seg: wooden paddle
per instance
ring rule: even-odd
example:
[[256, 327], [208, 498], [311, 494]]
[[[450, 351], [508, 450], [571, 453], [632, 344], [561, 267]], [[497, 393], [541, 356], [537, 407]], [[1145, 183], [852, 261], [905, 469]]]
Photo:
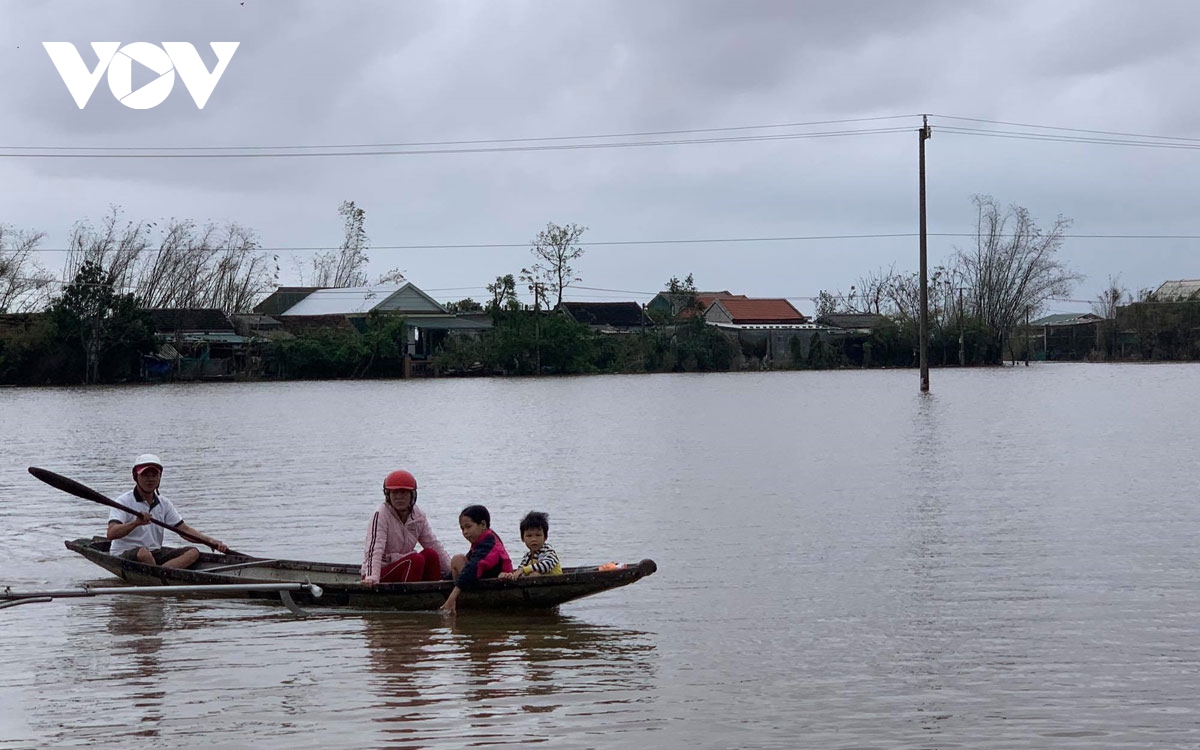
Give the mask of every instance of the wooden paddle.
[[[93, 489], [77, 481], [48, 470], [35, 467], [28, 467], [29, 473], [40, 480], [58, 489], [81, 498], [124, 511], [138, 517], [139, 512], [113, 500]], [[204, 540], [168, 525], [151, 516], [151, 522], [174, 532], [186, 540], [214, 548]], [[226, 554], [231, 555], [246, 556], [227, 547]]]

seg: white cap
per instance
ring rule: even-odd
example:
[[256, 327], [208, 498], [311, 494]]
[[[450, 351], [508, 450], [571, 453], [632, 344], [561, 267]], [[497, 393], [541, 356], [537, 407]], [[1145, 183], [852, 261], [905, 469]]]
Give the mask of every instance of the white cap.
[[139, 473], [139, 469], [144, 466], [156, 465], [161, 472], [163, 468], [162, 463], [158, 456], [153, 454], [143, 454], [138, 456], [135, 460], [133, 468], [134, 474]]

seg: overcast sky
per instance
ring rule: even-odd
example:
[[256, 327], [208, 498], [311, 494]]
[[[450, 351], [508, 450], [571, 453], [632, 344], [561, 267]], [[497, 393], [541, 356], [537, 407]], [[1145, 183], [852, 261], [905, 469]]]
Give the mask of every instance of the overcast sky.
[[[1025, 206], [1045, 228], [1060, 214], [1073, 219], [1070, 235], [1135, 235], [1131, 238], [1068, 237], [1060, 257], [1086, 277], [1071, 297], [1093, 300], [1112, 274], [1133, 291], [1171, 279], [1200, 277], [1200, 239], [1155, 239], [1146, 235], [1200, 235], [1195, 186], [1200, 182], [1200, 4], [1192, 0], [967, 2], [959, 0], [786, 2], [628, 1], [332, 2], [88, 2], [0, 0], [0, 223], [47, 233], [43, 264], [59, 272], [71, 226], [81, 218], [99, 222], [114, 203], [131, 219], [179, 218], [246, 225], [280, 258], [282, 284], [296, 284], [313, 251], [288, 248], [336, 247], [343, 236], [338, 204], [351, 199], [366, 211], [371, 277], [396, 268], [440, 301], [485, 297], [484, 285], [531, 262], [527, 242], [548, 222], [586, 224], [585, 242], [587, 250], [575, 267], [582, 280], [568, 299], [647, 301], [673, 275], [693, 273], [699, 288], [792, 299], [806, 313], [819, 290], [846, 290], [861, 276], [881, 268], [918, 270], [917, 130], [924, 112], [934, 128], [927, 150], [929, 232], [929, 250], [931, 266], [972, 241], [974, 193]], [[72, 41], [90, 69], [97, 63], [90, 41], [193, 42], [210, 70], [217, 61], [209, 41], [241, 42], [205, 107], [199, 110], [177, 75], [171, 95], [154, 109], [127, 109], [101, 80], [85, 109], [78, 109], [41, 42]], [[207, 158], [14, 158], [18, 146], [43, 154], [66, 148], [162, 147]], [[368, 155], [217, 158], [187, 148], [323, 146], [310, 152], [367, 151]], [[573, 145], [713, 140], [669, 145], [545, 149]], [[396, 147], [391, 144], [550, 138], [518, 142]], [[516, 247], [395, 249], [399, 246], [474, 244]], [[1087, 302], [1057, 302], [1048, 312], [1087, 310]], [[1088, 143], [1087, 138], [1177, 147]], [[666, 240], [730, 240], [721, 242], [637, 244]], [[154, 77], [135, 70], [134, 88]], [[592, 136], [704, 130], [666, 135]], [[379, 154], [425, 149], [442, 153]]]

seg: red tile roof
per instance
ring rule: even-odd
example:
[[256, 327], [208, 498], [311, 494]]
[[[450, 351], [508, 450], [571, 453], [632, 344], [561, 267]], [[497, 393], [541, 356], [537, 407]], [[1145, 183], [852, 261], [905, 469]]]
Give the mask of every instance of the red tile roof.
[[[699, 305], [699, 314], [703, 314], [716, 300], [741, 299], [749, 299], [743, 294], [732, 294], [727, 291], [719, 292], [697, 292], [697, 298]], [[679, 313], [679, 319], [684, 319], [692, 317], [696, 313], [690, 309], [685, 309]]]
[[788, 300], [781, 298], [748, 298], [741, 296], [717, 300], [729, 314], [734, 324], [782, 324], [807, 322], [807, 318], [796, 309]]

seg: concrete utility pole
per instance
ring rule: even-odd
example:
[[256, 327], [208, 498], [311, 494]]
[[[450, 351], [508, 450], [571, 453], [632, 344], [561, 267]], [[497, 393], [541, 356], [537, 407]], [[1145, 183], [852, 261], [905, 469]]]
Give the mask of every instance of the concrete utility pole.
[[927, 234], [925, 168], [925, 141], [931, 137], [931, 130], [928, 124], [927, 115], [923, 115], [923, 125], [919, 132], [919, 203], [920, 289], [919, 344], [920, 392], [929, 392], [928, 345], [928, 291], [927, 268]]
[[959, 299], [958, 309], [959, 325], [959, 363], [960, 367], [965, 366], [965, 332], [963, 319], [964, 315], [963, 304], [963, 287], [958, 287]]

